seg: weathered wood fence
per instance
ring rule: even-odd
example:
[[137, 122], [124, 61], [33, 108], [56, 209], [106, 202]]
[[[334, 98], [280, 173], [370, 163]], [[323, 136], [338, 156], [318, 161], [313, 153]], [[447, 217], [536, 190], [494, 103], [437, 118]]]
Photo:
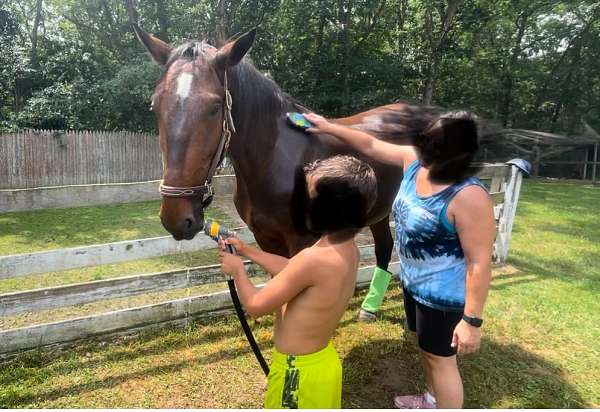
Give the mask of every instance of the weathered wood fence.
[[[103, 335], [121, 334], [152, 327], [186, 325], [191, 319], [227, 313], [233, 309], [228, 290], [215, 293], [186, 297], [160, 303], [19, 328], [5, 329], [0, 320], [0, 357], [12, 356], [20, 351], [48, 346], [63, 345], [80, 339]], [[130, 276], [54, 287], [0, 294], [0, 316], [4, 317], [44, 310], [60, 308], [109, 299], [140, 295], [225, 281], [217, 264], [186, 269]], [[0, 256], [0, 280], [34, 275], [44, 273], [134, 260], [183, 252], [211, 249], [216, 247], [213, 241], [200, 234], [194, 240], [176, 243], [170, 236], [56, 250], [7, 256]], [[505, 164], [488, 164], [479, 175], [489, 188], [494, 201], [498, 232], [494, 252], [494, 260], [498, 263], [504, 262], [506, 258], [519, 195], [522, 175], [519, 168]], [[357, 284], [358, 289], [368, 286], [374, 266], [364, 266], [359, 269]], [[374, 257], [373, 244], [360, 247], [361, 259]], [[254, 242], [253, 237], [247, 228], [241, 228], [238, 236], [247, 242]], [[258, 268], [246, 261], [250, 275], [258, 274]], [[392, 262], [389, 269], [395, 274], [398, 270], [398, 262]]]
[[127, 132], [90, 132], [34, 130], [0, 135], [0, 189], [17, 189], [54, 186], [136, 182], [160, 179], [162, 172], [161, 154], [157, 136], [151, 134]]

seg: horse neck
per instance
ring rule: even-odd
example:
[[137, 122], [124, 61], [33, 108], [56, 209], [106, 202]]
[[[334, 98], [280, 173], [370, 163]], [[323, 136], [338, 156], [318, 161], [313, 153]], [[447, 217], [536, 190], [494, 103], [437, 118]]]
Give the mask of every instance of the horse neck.
[[281, 116], [283, 112], [290, 104], [283, 93], [271, 82], [251, 67], [244, 67], [232, 71], [231, 81], [232, 109], [232, 116], [236, 131], [231, 138], [230, 151], [230, 157], [236, 171], [240, 176], [255, 175], [266, 169], [263, 165], [269, 161], [278, 138], [278, 132], [277, 121]]

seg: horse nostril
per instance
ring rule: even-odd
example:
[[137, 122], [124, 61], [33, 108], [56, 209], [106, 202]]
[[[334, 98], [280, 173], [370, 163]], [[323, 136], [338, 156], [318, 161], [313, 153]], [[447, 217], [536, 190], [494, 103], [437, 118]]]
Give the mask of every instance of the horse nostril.
[[190, 230], [193, 227], [194, 223], [193, 219], [189, 218], [187, 219], [185, 219], [185, 228], [186, 230]]

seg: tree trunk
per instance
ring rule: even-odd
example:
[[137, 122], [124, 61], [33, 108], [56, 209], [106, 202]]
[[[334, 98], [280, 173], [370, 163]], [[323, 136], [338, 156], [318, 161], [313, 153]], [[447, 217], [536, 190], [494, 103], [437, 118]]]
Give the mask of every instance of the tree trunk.
[[136, 23], [137, 24], [139, 20], [139, 15], [136, 9], [135, 0], [127, 0], [126, 3], [126, 8], [128, 16], [128, 20], [130, 24]]
[[36, 12], [32, 29], [31, 34], [31, 43], [32, 43], [30, 59], [31, 59], [31, 65], [35, 70], [39, 70], [39, 64], [37, 51], [38, 45], [38, 33], [41, 20], [42, 16], [43, 4], [43, 0], [37, 0], [36, 5]]
[[445, 10], [442, 8], [438, 10], [440, 17], [440, 29], [436, 36], [434, 26], [432, 4], [428, 3], [425, 19], [425, 30], [429, 45], [429, 66], [427, 70], [424, 89], [422, 99], [423, 104], [428, 105], [432, 104], [439, 64], [441, 60], [441, 52], [448, 34], [452, 27], [456, 13], [463, 0], [449, 0]]
[[223, 45], [227, 39], [227, 18], [226, 13], [228, 0], [219, 0], [217, 6], [216, 15], [215, 36], [216, 44], [219, 46]]
[[349, 107], [350, 93], [350, 78], [350, 61], [352, 49], [351, 36], [350, 25], [351, 27], [351, 17], [352, 9], [353, 5], [352, 0], [347, 0], [347, 7], [344, 18], [344, 47], [343, 80], [344, 100], [344, 104], [347, 109]]
[[164, 0], [156, 0], [156, 9], [159, 26], [159, 31], [158, 36], [164, 41], [168, 43], [169, 39], [168, 29], [169, 27], [168, 16]]
[[408, 0], [401, 0], [398, 8], [397, 21], [397, 29], [399, 33], [397, 44], [397, 51], [398, 59], [399, 63], [403, 62], [405, 46], [404, 45], [405, 40], [401, 34], [404, 30], [407, 13]]
[[523, 47], [521, 45], [529, 19], [531, 12], [527, 11], [523, 11], [519, 16], [517, 22], [518, 31], [514, 46], [512, 50], [510, 58], [505, 65], [504, 70], [501, 90], [503, 91], [500, 101], [500, 119], [503, 127], [507, 127], [509, 121], [511, 110], [513, 89], [514, 85], [513, 71]]
[[316, 41], [316, 47], [315, 54], [313, 60], [313, 74], [314, 78], [313, 87], [313, 92], [317, 92], [322, 84], [322, 77], [323, 69], [322, 71], [323, 59], [323, 52], [324, 30], [326, 21], [325, 8], [324, 0], [318, 0], [319, 20]]

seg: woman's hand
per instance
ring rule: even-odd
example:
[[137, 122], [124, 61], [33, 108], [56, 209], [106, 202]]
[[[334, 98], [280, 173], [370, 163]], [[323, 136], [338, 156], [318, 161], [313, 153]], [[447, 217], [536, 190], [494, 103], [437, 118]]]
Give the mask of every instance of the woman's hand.
[[312, 113], [303, 114], [306, 119], [312, 123], [315, 127], [307, 129], [307, 132], [314, 133], [323, 133], [332, 134], [332, 127], [335, 125], [331, 123], [326, 119], [318, 114]]
[[471, 353], [476, 351], [480, 348], [481, 332], [480, 328], [475, 327], [462, 320], [457, 325], [454, 331], [451, 346], [457, 349], [457, 354], [461, 355]]
[[219, 241], [219, 259], [221, 264], [221, 268], [222, 272], [234, 278], [238, 276], [244, 272], [244, 267], [242, 259], [238, 256], [232, 254], [227, 251], [225, 243], [221, 238]]

